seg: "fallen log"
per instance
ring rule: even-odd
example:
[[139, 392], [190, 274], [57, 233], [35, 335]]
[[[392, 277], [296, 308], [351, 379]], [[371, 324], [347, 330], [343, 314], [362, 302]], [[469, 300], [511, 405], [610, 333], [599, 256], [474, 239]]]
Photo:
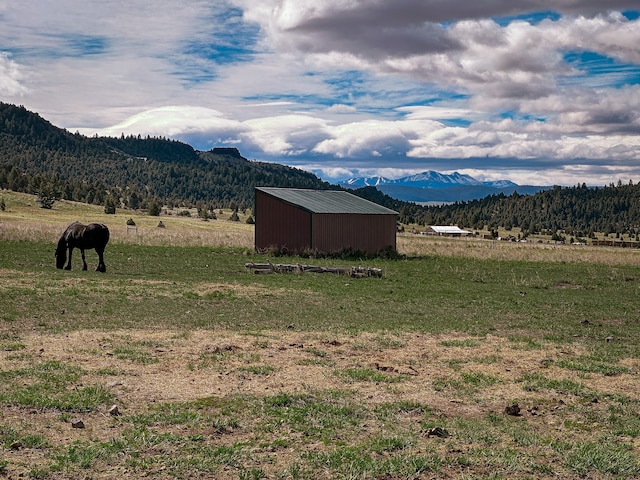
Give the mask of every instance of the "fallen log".
[[347, 275], [356, 278], [372, 277], [379, 278], [383, 277], [381, 268], [355, 266], [349, 267], [326, 267], [310, 265], [294, 264], [250, 263], [245, 264], [246, 268], [253, 270], [255, 274], [286, 273], [331, 273], [339, 275]]

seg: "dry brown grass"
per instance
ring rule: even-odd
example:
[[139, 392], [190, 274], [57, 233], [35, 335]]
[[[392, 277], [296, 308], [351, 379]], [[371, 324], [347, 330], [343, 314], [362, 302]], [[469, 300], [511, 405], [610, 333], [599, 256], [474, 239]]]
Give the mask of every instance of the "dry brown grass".
[[[228, 247], [254, 248], [254, 227], [245, 223], [246, 215], [242, 215], [239, 222], [229, 221], [230, 211], [218, 215], [218, 220], [205, 221], [196, 217], [181, 217], [176, 215], [181, 209], [174, 210], [171, 215], [164, 214], [159, 217], [152, 217], [140, 212], [120, 210], [114, 215], [105, 215], [102, 207], [66, 201], [56, 202], [52, 211], [37, 207], [34, 196], [4, 191], [0, 193], [5, 199], [7, 210], [0, 213], [0, 239], [55, 242], [66, 225], [74, 221], [105, 223], [110, 229], [112, 242], [124, 244]], [[623, 264], [640, 265], [640, 249], [628, 249], [612, 247], [595, 247], [583, 245], [566, 245], [535, 241], [524, 243], [486, 240], [474, 237], [464, 238], [448, 238], [418, 235], [411, 233], [398, 233], [397, 238], [397, 248], [400, 254], [411, 256], [439, 255], [469, 257], [484, 259], [507, 260], [568, 262], [586, 262], [613, 265]], [[136, 228], [127, 228], [126, 221], [131, 218], [136, 222]], [[158, 228], [159, 221], [164, 222], [165, 228]]]
[[640, 265], [640, 249], [629, 249], [613, 247], [594, 247], [586, 245], [566, 245], [549, 242], [515, 242], [486, 240], [474, 237], [464, 238], [448, 238], [418, 235], [409, 233], [402, 233], [397, 235], [397, 247], [400, 253], [412, 256], [439, 255], [462, 257], [470, 257], [491, 260], [519, 260], [523, 261], [584, 262], [612, 265], [626, 264], [631, 265]]
[[[157, 217], [152, 217], [140, 212], [119, 209], [115, 215], [106, 215], [101, 207], [62, 200], [55, 203], [52, 210], [40, 209], [33, 196], [4, 191], [0, 193], [5, 199], [7, 210], [0, 213], [0, 239], [56, 242], [66, 225], [75, 221], [104, 223], [110, 228], [111, 242], [129, 244], [189, 246], [233, 246], [251, 248], [253, 244], [253, 226], [245, 223], [246, 215], [240, 215], [240, 222], [229, 221], [231, 212], [227, 210], [222, 214], [217, 213], [219, 219], [206, 221], [196, 217], [183, 217], [177, 215], [181, 208]], [[128, 219], [133, 219], [136, 225], [132, 227], [127, 226]], [[164, 228], [158, 228], [160, 220], [164, 224]]]
[[[636, 372], [640, 367], [638, 359], [626, 361], [631, 373], [612, 376], [582, 374], [553, 365], [565, 358], [584, 354], [582, 345], [564, 346], [547, 344], [535, 349], [522, 349], [521, 345], [504, 338], [414, 334], [385, 335], [370, 333], [348, 335], [325, 332], [287, 332], [263, 331], [256, 333], [221, 330], [209, 331], [156, 331], [140, 330], [110, 331], [82, 330], [63, 335], [23, 334], [20, 355], [6, 354], [0, 357], [0, 370], [12, 370], [35, 363], [58, 362], [82, 368], [86, 373], [80, 381], [84, 384], [103, 385], [115, 395], [119, 410], [126, 418], [149, 413], [149, 405], [181, 404], [208, 398], [258, 398], [278, 394], [307, 394], [348, 389], [363, 409], [374, 411], [379, 405], [429, 405], [433, 416], [445, 419], [466, 419], [460, 422], [485, 422], [488, 417], [504, 417], [505, 406], [517, 401], [521, 409], [521, 422], [542, 436], [586, 435], [577, 426], [585, 419], [576, 412], [585, 408], [586, 398], [555, 391], [525, 391], [522, 377], [539, 374], [582, 385], [596, 396], [621, 395], [637, 401]], [[114, 422], [104, 407], [104, 411], [73, 414], [84, 422], [85, 428], [75, 429], [60, 420], [57, 412], [45, 410], [29, 416], [31, 434], [44, 437], [52, 445], [68, 445], [117, 439], [129, 428], [128, 422]], [[465, 435], [484, 435], [451, 422], [449, 428], [452, 440], [437, 442], [425, 435], [414, 448], [438, 451], [440, 455], [456, 457], [453, 444], [472, 449], [475, 445], [464, 441]], [[25, 475], [48, 462], [36, 449], [5, 450], [4, 458], [11, 463], [10, 475]], [[283, 451], [260, 464], [266, 478], [278, 478], [275, 473], [285, 471], [298, 454]], [[242, 427], [207, 441], [228, 445], [255, 440], [249, 433], [252, 419], [242, 416]], [[388, 379], [398, 378], [399, 382], [350, 381], [338, 373], [354, 369], [380, 371]], [[131, 344], [140, 345], [155, 362], [143, 364], [113, 354], [118, 347]], [[5, 424], [18, 426], [25, 423], [25, 409], [9, 408], [0, 416]], [[495, 386], [455, 383], [463, 374], [493, 379]], [[606, 419], [610, 401], [590, 404], [589, 417]], [[124, 468], [105, 472], [103, 477], [75, 475], [68, 478], [111, 478], [135, 473]], [[214, 476], [201, 478], [238, 478], [235, 472], [219, 472]], [[446, 478], [455, 478], [457, 468], [445, 469], [439, 473]], [[269, 374], [251, 373], [251, 367], [269, 367]], [[177, 425], [175, 433], [185, 435], [186, 426]], [[588, 428], [598, 430], [604, 426], [595, 421]], [[419, 419], [410, 416], [405, 420], [419, 425]], [[541, 475], [536, 478], [551, 478], [555, 475]], [[634, 449], [640, 455], [640, 443]]]

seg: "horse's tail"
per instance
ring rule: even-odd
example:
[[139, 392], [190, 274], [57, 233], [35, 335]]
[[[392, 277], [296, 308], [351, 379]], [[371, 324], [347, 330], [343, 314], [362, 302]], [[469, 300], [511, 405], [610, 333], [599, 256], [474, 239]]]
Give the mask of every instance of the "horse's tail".
[[56, 262], [56, 266], [58, 269], [62, 269], [67, 259], [67, 248], [66, 231], [60, 238], [58, 242], [57, 247], [55, 251]]

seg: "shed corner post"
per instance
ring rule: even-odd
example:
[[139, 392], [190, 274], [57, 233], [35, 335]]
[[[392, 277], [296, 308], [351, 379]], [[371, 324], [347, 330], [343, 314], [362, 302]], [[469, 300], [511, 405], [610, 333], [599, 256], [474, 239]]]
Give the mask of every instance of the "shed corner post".
[[254, 249], [257, 253], [258, 249], [258, 217], [257, 213], [258, 209], [258, 188], [254, 186], [254, 206], [253, 210], [254, 220]]

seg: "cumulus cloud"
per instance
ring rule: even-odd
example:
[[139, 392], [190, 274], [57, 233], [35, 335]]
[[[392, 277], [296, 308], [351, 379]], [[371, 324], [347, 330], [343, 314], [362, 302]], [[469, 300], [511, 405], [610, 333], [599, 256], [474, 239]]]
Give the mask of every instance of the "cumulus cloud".
[[640, 85], [631, 85], [614, 89], [595, 89], [575, 88], [567, 89], [561, 93], [554, 94], [542, 99], [537, 99], [533, 101], [523, 102], [520, 108], [523, 113], [548, 116], [549, 121], [543, 123], [539, 122], [532, 123], [526, 127], [530, 130], [540, 130], [548, 133], [555, 132], [559, 134], [605, 134], [609, 133], [626, 134], [640, 134]]
[[338, 158], [360, 158], [364, 156], [375, 157], [385, 156], [385, 158], [392, 157], [396, 154], [407, 151], [410, 146], [410, 140], [416, 137], [421, 133], [423, 134], [439, 125], [435, 122], [419, 122], [422, 128], [416, 128], [417, 122], [368, 120], [355, 123], [350, 123], [332, 127], [328, 131], [330, 137], [320, 142], [314, 147], [313, 151], [322, 154], [328, 154]]
[[189, 106], [167, 106], [141, 112], [128, 118], [122, 123], [100, 130], [82, 129], [78, 131], [87, 135], [97, 134], [101, 136], [139, 135], [156, 137], [163, 136], [180, 139], [198, 140], [208, 142], [212, 145], [223, 143], [235, 143], [239, 135], [248, 128], [238, 121], [227, 119], [221, 112], [201, 107]]
[[357, 111], [358, 110], [354, 107], [349, 105], [341, 104], [333, 104], [331, 107], [327, 108], [326, 112], [335, 113], [353, 113]]
[[251, 119], [243, 123], [250, 128], [243, 135], [244, 140], [252, 146], [256, 146], [269, 155], [280, 155], [284, 156], [297, 155], [309, 152], [319, 141], [327, 135], [327, 123], [322, 119], [304, 115], [296, 115], [292, 114], [274, 117]]
[[[455, 85], [475, 95], [508, 98], [539, 98], [554, 92], [557, 76], [575, 73], [563, 58], [563, 52], [569, 49], [587, 50], [609, 54], [622, 61], [637, 61], [640, 54], [640, 21], [630, 21], [618, 13], [606, 13], [612, 9], [630, 7], [633, 2], [625, 1], [607, 2], [606, 8], [594, 1], [529, 1], [521, 2], [501, 1], [483, 2], [453, 1], [436, 3], [411, 0], [390, 2], [361, 0], [349, 2], [333, 1], [322, 2], [294, 1], [270, 2], [270, 10], [263, 5], [255, 7], [247, 2], [245, 15], [263, 26], [274, 48], [285, 53], [303, 56], [308, 63], [315, 61], [324, 66], [361, 68], [380, 73], [394, 73], [413, 76], [419, 80], [448, 86]], [[559, 20], [543, 20], [536, 25], [520, 19], [503, 25], [487, 17], [538, 11], [545, 9], [598, 14], [592, 17], [576, 16], [563, 17]]]
[[0, 95], [15, 96], [20, 96], [28, 93], [28, 89], [22, 83], [25, 76], [21, 67], [11, 59], [8, 53], [4, 52], [0, 52]]

